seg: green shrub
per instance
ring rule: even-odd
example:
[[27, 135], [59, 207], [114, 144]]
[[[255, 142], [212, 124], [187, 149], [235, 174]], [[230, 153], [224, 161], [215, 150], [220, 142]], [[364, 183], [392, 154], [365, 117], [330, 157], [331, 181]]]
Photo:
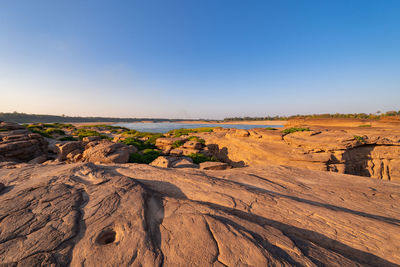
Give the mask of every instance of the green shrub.
[[99, 125], [86, 125], [81, 127], [84, 128], [100, 128], [108, 130], [114, 133], [119, 133], [124, 131], [128, 131], [131, 130], [125, 127], [116, 126], [101, 124], [97, 124]]
[[364, 138], [362, 136], [354, 135], [354, 139], [358, 142], [364, 142]]
[[26, 126], [28, 129], [43, 129], [43, 126], [38, 124], [30, 124]]
[[183, 145], [185, 142], [184, 140], [179, 140], [175, 141], [172, 145], [173, 148], [177, 148]]
[[38, 129], [33, 128], [29, 128], [29, 130], [33, 133], [37, 133], [43, 136], [43, 137], [52, 138], [53, 138], [53, 137], [45, 132]]
[[195, 164], [199, 164], [203, 162], [210, 161], [217, 161], [217, 160], [214, 156], [208, 157], [200, 153], [191, 153], [193, 154], [189, 154], [188, 157], [192, 158], [192, 159]]
[[131, 138], [127, 138], [124, 140], [118, 141], [127, 145], [131, 145], [135, 146], [138, 150], [151, 149], [157, 148], [155, 146], [155, 145], [150, 142], [148, 141], [150, 140], [143, 141], [139, 139], [130, 137]]
[[278, 130], [275, 128], [271, 127], [267, 127], [263, 129], [270, 130]]
[[200, 142], [201, 144], [205, 144], [205, 140], [200, 138], [196, 136], [192, 136], [188, 138], [188, 140], [193, 141]]
[[61, 135], [65, 135], [65, 132], [63, 130], [55, 128], [49, 128], [45, 130], [46, 133], [50, 135], [57, 134]]
[[190, 133], [210, 132], [214, 131], [213, 130], [213, 128], [209, 127], [200, 127], [202, 128], [184, 129], [177, 129], [169, 131], [168, 133], [172, 134], [175, 137], [179, 137], [183, 135], [188, 135]]
[[98, 132], [93, 130], [84, 129], [80, 128], [82, 129], [77, 129], [74, 133], [74, 134], [79, 136], [77, 137], [82, 140], [85, 137], [94, 136], [98, 136], [103, 139], [107, 139], [109, 140], [113, 139], [105, 135], [103, 135]]
[[155, 160], [159, 155], [160, 157], [160, 152], [156, 150], [152, 149], [146, 149], [142, 151], [134, 153], [131, 154], [129, 160], [130, 163], [137, 163], [148, 164]]
[[141, 132], [134, 130], [130, 130], [122, 133], [123, 136], [126, 136], [130, 138], [136, 138], [134, 139], [143, 138], [147, 138], [146, 142], [145, 140], [144, 142], [155, 145], [157, 139], [163, 137], [164, 137], [164, 135], [160, 133]]
[[53, 123], [49, 124], [43, 124], [42, 123], [43, 127], [48, 128], [55, 128], [62, 129], [66, 128], [70, 129], [74, 129], [76, 128], [75, 126], [71, 124], [56, 123]]
[[360, 125], [357, 127], [371, 127], [371, 124], [365, 124], [364, 125]]
[[71, 136], [66, 136], [59, 139], [61, 141], [79, 141], [77, 139]]
[[296, 132], [310, 131], [310, 129], [308, 128], [301, 128], [294, 127], [290, 128], [283, 130], [283, 134], [288, 134]]

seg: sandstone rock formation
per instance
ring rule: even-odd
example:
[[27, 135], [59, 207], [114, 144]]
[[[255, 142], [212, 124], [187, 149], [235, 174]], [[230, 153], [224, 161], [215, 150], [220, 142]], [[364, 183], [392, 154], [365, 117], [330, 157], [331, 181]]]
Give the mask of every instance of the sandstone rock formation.
[[9, 122], [0, 122], [0, 161], [7, 161], [24, 162], [32, 160], [38, 157], [45, 156], [47, 153], [47, 143], [44, 138], [40, 134], [32, 133], [24, 127], [18, 124]]
[[0, 169], [0, 184], [5, 186], [0, 192], [0, 262], [6, 266], [244, 266], [395, 266], [400, 264], [400, 185], [362, 177], [300, 169], [290, 167], [268, 166], [261, 169], [250, 168], [232, 169], [221, 172], [190, 169], [166, 169], [136, 164], [112, 165], [95, 165], [91, 163], [77, 164], [31, 165], [18, 169]]
[[83, 153], [82, 160], [86, 162], [111, 163], [127, 163], [129, 159], [130, 154], [136, 152], [137, 150], [135, 147], [126, 145], [121, 143], [115, 143], [105, 140], [100, 141], [92, 142], [87, 144]]
[[199, 164], [199, 168], [205, 170], [224, 170], [232, 168], [231, 166], [226, 163], [220, 162], [214, 162], [208, 161]]
[[249, 166], [262, 166], [266, 164], [277, 164], [293, 166], [316, 170], [330, 171], [364, 176], [387, 180], [400, 181], [400, 128], [364, 128], [358, 127], [348, 128], [326, 127], [310, 127], [310, 131], [296, 132], [284, 135], [280, 130], [254, 129], [248, 131], [250, 135], [238, 134], [236, 129], [219, 129], [211, 133], [202, 133], [196, 134], [206, 140], [207, 144], [214, 144], [215, 148], [208, 145], [213, 155], [223, 162], [236, 161], [242, 161]]
[[194, 164], [192, 159], [188, 157], [184, 157], [166, 156], [159, 156], [152, 162], [149, 164], [152, 166], [160, 167], [165, 168], [198, 168], [199, 166], [195, 164]]

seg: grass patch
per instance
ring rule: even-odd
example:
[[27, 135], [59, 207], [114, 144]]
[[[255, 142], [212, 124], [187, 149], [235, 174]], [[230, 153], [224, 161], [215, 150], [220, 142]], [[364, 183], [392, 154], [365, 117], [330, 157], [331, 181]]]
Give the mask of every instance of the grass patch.
[[187, 135], [190, 133], [195, 133], [208, 132], [212, 132], [213, 130], [213, 128], [211, 127], [200, 127], [202, 128], [184, 129], [177, 129], [169, 131], [168, 133], [173, 135], [175, 137], [179, 137], [183, 135]]
[[271, 127], [267, 127], [263, 129], [270, 130], [278, 130], [275, 128]]
[[56, 134], [61, 135], [65, 135], [65, 132], [63, 130], [56, 128], [49, 128], [45, 130], [45, 134], [46, 133], [50, 135]]
[[53, 138], [52, 136], [48, 134], [44, 131], [37, 129], [33, 128], [29, 128], [29, 129], [32, 133], [36, 133], [39, 134], [44, 137], [49, 138]]
[[185, 142], [184, 140], [179, 140], [175, 141], [172, 145], [173, 148], [177, 148], [183, 145]]
[[354, 135], [354, 138], [356, 141], [361, 143], [365, 141], [363, 137], [362, 136]]
[[129, 137], [131, 138], [127, 138], [118, 142], [123, 143], [127, 145], [131, 145], [135, 146], [138, 150], [152, 149], [156, 148], [154, 144], [150, 142], [148, 141], [150, 140], [143, 141], [136, 138], [135, 138]]
[[217, 161], [217, 159], [213, 156], [208, 157], [200, 153], [191, 153], [193, 154], [189, 154], [188, 157], [192, 158], [192, 159], [195, 164], [199, 164], [208, 161]]
[[371, 127], [371, 125], [369, 124], [366, 124], [362, 125], [357, 126], [359, 127]]
[[130, 130], [122, 133], [122, 135], [126, 136], [130, 138], [137, 138], [135, 139], [143, 138], [147, 138], [146, 142], [154, 145], [155, 144], [157, 139], [163, 137], [164, 137], [164, 135], [160, 133], [141, 132], [134, 130]]
[[108, 130], [112, 132], [113, 133], [119, 133], [131, 130], [125, 127], [116, 126], [101, 124], [97, 124], [99, 125], [86, 125], [81, 127], [84, 128], [99, 128]]
[[52, 123], [54, 124], [43, 124], [43, 127], [47, 128], [51, 128], [66, 129], [76, 129], [76, 127], [74, 125], [70, 124], [56, 123]]
[[71, 136], [66, 136], [59, 139], [61, 141], [77, 141], [79, 140]]
[[159, 151], [152, 149], [146, 149], [142, 151], [130, 154], [129, 163], [137, 163], [148, 164], [155, 160], [161, 154]]
[[113, 139], [105, 135], [103, 135], [98, 132], [93, 130], [83, 129], [78, 129], [73, 133], [78, 136], [78, 138], [82, 140], [85, 137], [94, 136], [98, 136], [103, 139], [107, 139], [109, 140]]
[[193, 141], [198, 142], [204, 145], [205, 144], [205, 140], [196, 136], [192, 136], [188, 138], [189, 141]]
[[310, 129], [308, 128], [301, 128], [294, 127], [290, 128], [283, 130], [283, 134], [288, 134], [296, 132], [310, 131]]

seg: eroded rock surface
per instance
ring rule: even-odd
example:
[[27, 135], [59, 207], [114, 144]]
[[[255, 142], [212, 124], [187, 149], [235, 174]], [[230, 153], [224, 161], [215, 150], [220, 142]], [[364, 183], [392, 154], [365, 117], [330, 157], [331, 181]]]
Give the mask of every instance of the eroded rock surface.
[[38, 157], [47, 155], [47, 143], [43, 137], [39, 134], [33, 133], [24, 127], [18, 124], [10, 122], [0, 122], [0, 161], [7, 161], [26, 162]]
[[30, 165], [17, 169], [0, 169], [0, 185], [5, 184], [0, 191], [0, 263], [13, 266], [36, 266], [41, 265], [66, 266], [283, 266], [394, 266], [400, 263], [400, 184], [334, 173], [313, 171], [288, 167], [267, 166], [261, 169], [250, 168], [232, 169], [218, 172], [193, 169], [166, 169], [136, 164], [112, 165], [95, 165], [91, 162], [78, 164]]
[[202, 133], [196, 134], [206, 140], [209, 147], [213, 145], [218, 147], [209, 149], [215, 157], [224, 162], [241, 161], [250, 166], [262, 166], [266, 164], [275, 164], [292, 166], [315, 170], [331, 171], [370, 177], [386, 180], [400, 181], [400, 128], [367, 128], [357, 127], [349, 128], [327, 127], [310, 127], [310, 131], [296, 132], [284, 135], [280, 130], [255, 129], [249, 130], [247, 135], [242, 131], [231, 129], [218, 129], [211, 133]]

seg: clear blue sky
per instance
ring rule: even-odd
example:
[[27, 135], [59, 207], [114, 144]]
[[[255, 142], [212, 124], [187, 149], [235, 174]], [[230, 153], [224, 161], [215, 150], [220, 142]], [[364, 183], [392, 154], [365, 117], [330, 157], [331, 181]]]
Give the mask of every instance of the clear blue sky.
[[236, 1], [230, 0], [155, 0], [127, 1], [51, 0], [23, 1], [5, 0], [0, 2], [0, 111], [55, 114], [137, 117], [201, 118], [223, 118], [229, 116], [254, 116], [320, 113], [344, 113], [400, 110], [400, 1], [334, 0], [329, 1], [267, 0]]

